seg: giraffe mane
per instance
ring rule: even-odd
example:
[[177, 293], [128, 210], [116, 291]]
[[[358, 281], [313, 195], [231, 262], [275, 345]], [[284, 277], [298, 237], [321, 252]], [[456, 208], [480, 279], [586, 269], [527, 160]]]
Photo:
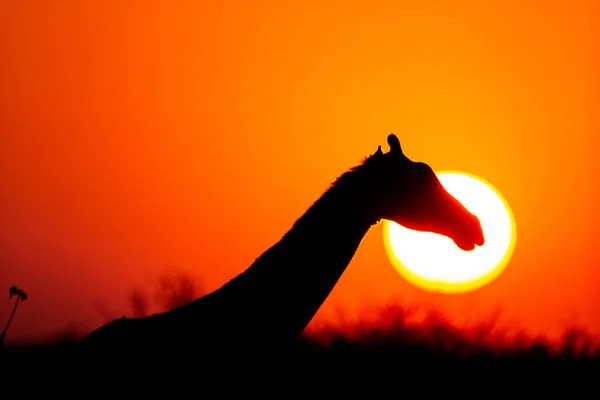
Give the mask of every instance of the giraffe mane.
[[329, 190], [338, 187], [345, 185], [349, 180], [357, 175], [364, 173], [365, 169], [377, 162], [380, 161], [382, 154], [380, 153], [375, 153], [362, 159], [361, 163], [349, 169], [338, 177], [330, 186]]
[[304, 220], [312, 218], [311, 216], [327, 208], [331, 198], [341, 191], [347, 191], [350, 195], [357, 190], [354, 187], [357, 178], [363, 178], [369, 167], [382, 160], [383, 154], [379, 151], [364, 158], [361, 163], [349, 169], [340, 175], [334, 182], [330, 184], [328, 188], [311, 206], [304, 215], [299, 218], [296, 222], [297, 224]]

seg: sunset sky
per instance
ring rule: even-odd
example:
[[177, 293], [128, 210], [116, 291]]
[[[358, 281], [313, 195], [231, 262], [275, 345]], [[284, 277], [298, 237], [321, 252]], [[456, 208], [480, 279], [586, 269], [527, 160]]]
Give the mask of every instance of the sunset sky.
[[529, 333], [556, 336], [574, 321], [600, 336], [600, 256], [598, 164], [594, 161], [600, 145], [600, 3], [595, 0], [533, 1], [234, 1], [133, 1], [105, 0], [101, 2], [4, 0], [0, 14], [0, 291], [0, 322], [3, 326], [12, 306], [7, 291], [15, 283], [31, 295], [18, 311], [6, 341], [44, 338], [73, 325], [86, 332], [105, 322], [93, 306], [102, 302], [116, 315], [129, 314], [128, 294], [168, 270], [184, 270], [199, 278], [205, 291], [212, 291], [249, 266], [264, 251], [277, 241], [336, 177], [384, 144], [388, 133], [396, 132], [408, 157], [429, 163], [435, 170], [463, 170], [488, 180], [503, 194], [513, 210], [519, 234], [513, 258], [503, 274], [489, 285], [469, 294], [435, 295], [408, 284], [393, 268], [383, 246], [381, 225], [371, 229], [342, 279], [314, 320], [333, 321], [341, 314], [353, 319], [392, 301], [439, 310], [456, 323], [469, 326], [501, 310], [502, 322]]

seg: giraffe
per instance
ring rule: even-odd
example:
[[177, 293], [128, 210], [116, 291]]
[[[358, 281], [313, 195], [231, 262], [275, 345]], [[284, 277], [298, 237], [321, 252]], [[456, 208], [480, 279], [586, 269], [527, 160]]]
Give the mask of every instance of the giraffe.
[[444, 189], [431, 167], [425, 163], [412, 161], [404, 153], [396, 134], [390, 134], [387, 139], [390, 150], [385, 154], [379, 145], [377, 151], [338, 177], [330, 186], [275, 244], [261, 255], [247, 269], [213, 292], [182, 306], [146, 317], [117, 319], [89, 334], [80, 344], [83, 349], [104, 353], [114, 351], [120, 354], [137, 351], [157, 353], [184, 354], [249, 350], [263, 351], [277, 349], [295, 342], [328, 296], [349, 264], [367, 232], [383, 219], [394, 221], [410, 229], [432, 232], [449, 237], [462, 250], [469, 251], [485, 243], [479, 219]]

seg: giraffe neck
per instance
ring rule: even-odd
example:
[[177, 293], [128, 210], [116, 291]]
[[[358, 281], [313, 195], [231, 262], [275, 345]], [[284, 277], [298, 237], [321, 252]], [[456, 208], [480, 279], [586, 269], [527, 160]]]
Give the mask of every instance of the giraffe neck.
[[294, 341], [298, 338], [326, 299], [351, 261], [363, 238], [371, 227], [379, 221], [377, 203], [372, 199], [377, 197], [377, 181], [370, 181], [368, 158], [364, 163], [346, 172], [320, 197], [279, 241], [259, 257], [249, 268], [215, 291], [190, 303], [165, 312], [134, 320], [122, 319], [101, 327], [87, 336], [81, 344], [83, 350], [112, 350], [129, 353], [141, 350], [143, 354], [150, 346], [154, 352], [162, 349], [170, 353], [179, 354], [175, 349], [187, 352], [217, 352], [247, 349], [265, 349]]
[[170, 313], [179, 315], [181, 320], [200, 322], [196, 318], [205, 321], [204, 325], [214, 326], [218, 330], [241, 332], [252, 341], [284, 342], [297, 339], [330, 293], [352, 259], [362, 240], [372, 225], [379, 222], [369, 205], [369, 196], [362, 194], [359, 177], [351, 176], [337, 182], [306, 212], [280, 240], [263, 254], [245, 271], [211, 294]]

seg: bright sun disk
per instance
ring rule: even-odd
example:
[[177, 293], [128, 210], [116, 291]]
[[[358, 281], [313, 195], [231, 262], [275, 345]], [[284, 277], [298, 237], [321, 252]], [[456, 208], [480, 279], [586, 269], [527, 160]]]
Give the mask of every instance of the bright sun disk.
[[464, 292], [474, 290], [492, 281], [503, 271], [513, 252], [516, 240], [516, 231], [514, 217], [508, 204], [499, 192], [492, 186], [480, 178], [460, 172], [441, 172], [436, 174], [447, 191], [464, 205], [469, 211], [477, 216], [481, 223], [485, 239], [485, 244], [470, 251], [463, 251], [450, 239], [441, 235], [410, 230], [390, 221], [384, 221], [384, 241], [387, 253], [398, 272], [410, 282], [426, 290], [450, 293]]

